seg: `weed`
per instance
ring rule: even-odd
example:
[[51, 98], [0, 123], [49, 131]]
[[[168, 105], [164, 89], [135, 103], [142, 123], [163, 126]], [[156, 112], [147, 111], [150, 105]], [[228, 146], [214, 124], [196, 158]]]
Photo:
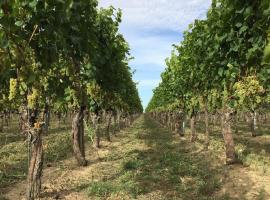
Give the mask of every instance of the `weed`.
[[133, 160], [128, 160], [123, 162], [122, 165], [123, 170], [127, 170], [126, 171], [130, 170], [134, 170], [138, 169], [141, 164], [139, 160], [135, 159]]
[[[10, 143], [4, 146], [0, 150], [0, 186], [4, 186], [26, 178], [27, 169], [28, 167], [27, 146], [27, 142], [20, 141], [22, 142], [16, 142]], [[43, 139], [44, 154], [45, 162], [55, 162], [66, 158], [71, 155], [72, 149], [70, 135], [67, 131], [62, 131], [64, 132], [60, 132], [46, 136]]]
[[87, 191], [88, 195], [91, 196], [106, 197], [113, 193], [117, 191], [116, 185], [109, 181], [105, 182], [101, 182], [101, 181], [99, 182], [94, 182], [89, 185]]

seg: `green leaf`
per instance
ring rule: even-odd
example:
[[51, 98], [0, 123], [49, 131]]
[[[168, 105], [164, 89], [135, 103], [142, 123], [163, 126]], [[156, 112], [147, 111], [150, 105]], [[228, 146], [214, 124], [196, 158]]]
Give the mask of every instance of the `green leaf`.
[[218, 74], [220, 77], [223, 76], [224, 69], [223, 68], [219, 68], [218, 73]]
[[238, 22], [236, 25], [237, 28], [238, 26], [238, 28], [242, 26], [242, 23]]
[[36, 78], [36, 74], [32, 74], [34, 73], [30, 74], [29, 75], [27, 81], [28, 83], [32, 83], [35, 82]]
[[270, 45], [267, 45], [264, 51], [264, 61], [268, 63], [270, 62]]
[[20, 27], [25, 23], [22, 21], [17, 21], [16, 20], [15, 25]]
[[228, 63], [227, 66], [229, 69], [233, 69], [233, 65], [230, 63]]
[[267, 16], [267, 18], [270, 14], [270, 5], [268, 9], [263, 11], [263, 15]]
[[248, 29], [249, 28], [245, 25], [241, 27], [239, 32], [240, 32], [241, 35], [242, 33], [247, 31]]
[[245, 16], [250, 16], [252, 11], [252, 7], [250, 6], [246, 8], [245, 13], [244, 11]]
[[9, 41], [4, 39], [3, 38], [1, 42], [0, 40], [0, 48], [6, 49], [8, 47], [9, 43]]
[[35, 0], [30, 3], [29, 2], [29, 6], [32, 8], [35, 8], [38, 2], [39, 1]]

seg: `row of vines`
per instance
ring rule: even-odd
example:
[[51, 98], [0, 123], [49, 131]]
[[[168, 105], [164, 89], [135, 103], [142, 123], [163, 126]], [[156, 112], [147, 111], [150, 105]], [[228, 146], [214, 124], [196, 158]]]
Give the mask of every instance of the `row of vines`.
[[[11, 0], [2, 0], [0, 5], [0, 113], [2, 122], [0, 122], [0, 131], [3, 131], [3, 120], [14, 114], [19, 115], [20, 131], [28, 137], [29, 151], [29, 163], [27, 199], [34, 199], [39, 196], [41, 188], [41, 179], [43, 164], [43, 156], [42, 135], [48, 132], [52, 112], [61, 115], [72, 115], [72, 139], [74, 155], [80, 166], [87, 165], [84, 145], [84, 128], [93, 125], [97, 133], [104, 115], [110, 126], [111, 120], [119, 127], [121, 121], [125, 120], [127, 125], [137, 115], [142, 112], [142, 108], [135, 82], [132, 79], [132, 73], [128, 63], [131, 58], [128, 45], [124, 38], [119, 32], [119, 26], [121, 22], [121, 11], [113, 8], [98, 8], [98, 2], [94, 0], [83, 1], [71, 0], [64, 1], [60, 0], [29, 0], [25, 1]], [[96, 134], [97, 147], [99, 145], [100, 135]], [[89, 126], [85, 119], [90, 117], [92, 122]]]
[[208, 148], [210, 139], [209, 120], [213, 121], [220, 120], [222, 132], [225, 144], [226, 158], [227, 164], [237, 162], [237, 157], [234, 145], [233, 129], [233, 125], [237, 124], [237, 120], [246, 117], [251, 129], [252, 136], [256, 136], [258, 118], [266, 115], [269, 110], [270, 100], [270, 4], [269, 0], [260, 0], [256, 1], [250, 0], [239, 1], [229, 0], [213, 0], [210, 10], [208, 10], [206, 19], [195, 21], [184, 34], [184, 39], [179, 45], [175, 45], [170, 58], [166, 60], [167, 69], [161, 75], [162, 81], [158, 87], [154, 90], [154, 94], [147, 108], [147, 112], [162, 123], [171, 127], [184, 136], [186, 120], [189, 119], [191, 132], [191, 141], [195, 141], [197, 137], [195, 126], [198, 116], [203, 116], [205, 125], [205, 148]]

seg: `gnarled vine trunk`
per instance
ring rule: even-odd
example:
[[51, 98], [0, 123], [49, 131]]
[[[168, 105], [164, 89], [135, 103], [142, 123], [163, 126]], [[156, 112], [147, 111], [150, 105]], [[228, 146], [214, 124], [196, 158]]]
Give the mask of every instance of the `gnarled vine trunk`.
[[94, 128], [94, 136], [95, 144], [96, 148], [100, 148], [100, 116], [98, 114], [94, 113], [91, 117]]
[[190, 120], [190, 124], [191, 136], [191, 140], [190, 138], [191, 142], [194, 142], [197, 138], [195, 127], [195, 116], [196, 115], [192, 114]]
[[239, 130], [238, 123], [240, 122], [239, 117], [239, 115], [238, 112], [234, 118], [234, 127], [233, 125], [235, 132], [235, 134], [238, 134]]
[[117, 115], [115, 114], [113, 114], [113, 133], [115, 136], [118, 129], [117, 126], [118, 126], [117, 123]]
[[173, 112], [171, 115], [170, 129], [172, 132], [173, 130], [173, 129], [175, 121], [175, 116]]
[[28, 173], [28, 183], [27, 196], [27, 200], [31, 200], [38, 199], [40, 195], [41, 187], [41, 180], [43, 164], [43, 159], [42, 138], [42, 130], [40, 126], [39, 128], [39, 125], [35, 125], [38, 127], [35, 127], [30, 133], [29, 146], [31, 154], [30, 157]]
[[184, 113], [183, 112], [182, 125], [182, 131], [181, 136], [184, 136], [185, 134], [186, 121], [186, 117]]
[[121, 127], [121, 116], [120, 111], [117, 111], [117, 130], [120, 131]]
[[78, 109], [75, 111], [72, 123], [72, 132], [73, 146], [73, 150], [75, 157], [78, 162], [79, 165], [82, 166], [86, 166], [87, 164], [87, 162], [85, 158], [84, 138], [84, 125], [83, 121], [84, 117], [84, 109], [81, 107], [82, 108]]
[[184, 135], [184, 131], [183, 127], [184, 117], [182, 114], [178, 113], [176, 113], [175, 118], [176, 119], [175, 128], [176, 133], [178, 133], [180, 137], [183, 137]]
[[106, 131], [106, 135], [107, 141], [111, 142], [110, 133], [111, 120], [112, 118], [112, 113], [109, 112], [107, 116], [107, 122]]
[[95, 129], [95, 146], [98, 148], [100, 148], [100, 125], [101, 124], [97, 123]]
[[250, 122], [251, 135], [252, 137], [256, 137], [257, 135], [257, 113], [254, 111], [250, 113], [251, 117]]
[[39, 198], [41, 189], [41, 180], [43, 165], [43, 156], [42, 135], [42, 126], [44, 125], [37, 122], [38, 114], [38, 110], [36, 109], [27, 109], [25, 113], [24, 111], [25, 116], [24, 127], [28, 134], [28, 174], [27, 181], [28, 179], [27, 195], [27, 199], [29, 200], [33, 200]]
[[3, 132], [4, 124], [3, 116], [4, 115], [0, 114], [0, 132]]
[[205, 143], [205, 149], [208, 149], [210, 140], [209, 125], [209, 115], [207, 107], [205, 109], [205, 117], [204, 115], [205, 119], [205, 138], [206, 136]]
[[232, 112], [228, 110], [226, 110], [223, 112], [222, 119], [222, 132], [225, 144], [226, 158], [226, 163], [228, 164], [232, 164], [236, 162], [236, 157], [234, 143], [231, 126], [233, 115], [232, 117]]
[[19, 114], [19, 123], [20, 131], [23, 133], [26, 131], [28, 122], [28, 113], [26, 108], [24, 107], [22, 107], [21, 110], [22, 110]]
[[5, 124], [8, 128], [9, 125], [10, 120], [11, 121], [10, 113], [11, 112], [6, 110], [4, 112], [4, 116]]

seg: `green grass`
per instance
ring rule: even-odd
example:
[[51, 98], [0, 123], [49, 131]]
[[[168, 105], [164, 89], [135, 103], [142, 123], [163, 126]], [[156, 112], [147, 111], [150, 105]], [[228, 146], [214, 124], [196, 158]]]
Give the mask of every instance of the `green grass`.
[[[28, 166], [27, 145], [26, 137], [19, 132], [18, 121], [16, 117], [11, 122], [10, 126], [6, 127], [5, 128], [3, 133], [0, 133], [0, 184], [1, 188], [12, 184], [18, 181], [26, 178]], [[72, 155], [72, 145], [70, 133], [71, 131], [70, 123], [69, 121], [65, 124], [58, 124], [58, 121], [53, 120], [48, 135], [44, 135], [43, 137], [44, 159], [45, 163], [54, 163], [67, 158]], [[87, 134], [92, 134], [93, 130], [92, 126], [89, 126], [89, 131], [86, 130], [86, 137], [90, 136]]]
[[[270, 136], [258, 136], [254, 138], [247, 134], [248, 130], [242, 123], [240, 131], [236, 134], [234, 132], [235, 148], [238, 158], [244, 166], [248, 166], [252, 169], [260, 172], [264, 174], [270, 175], [270, 144], [269, 142]], [[212, 127], [212, 131], [211, 135], [210, 146], [211, 151], [217, 152], [220, 154], [224, 154], [225, 151], [223, 138], [219, 127]]]
[[[114, 138], [112, 143], [104, 146], [101, 150], [107, 152], [98, 163], [92, 163], [89, 167], [97, 165], [93, 171], [97, 172], [91, 180], [85, 179], [77, 184], [73, 189], [78, 192], [84, 192], [88, 195], [90, 199], [134, 199], [138, 198], [147, 199], [187, 199], [214, 200], [229, 200], [234, 199], [227, 194], [222, 194], [218, 193], [223, 186], [225, 177], [230, 173], [230, 166], [225, 166], [222, 160], [224, 153], [224, 144], [221, 132], [219, 127], [211, 127], [211, 138], [209, 151], [199, 151], [203, 145], [204, 140], [202, 123], [197, 123], [197, 128], [199, 139], [195, 144], [188, 141], [189, 136], [187, 131], [186, 140], [180, 139], [178, 135], [172, 133], [165, 128], [161, 128], [159, 124], [145, 115], [136, 120], [132, 127], [123, 131]], [[27, 169], [27, 150], [25, 141], [18, 140], [8, 143], [0, 148], [0, 186], [6, 186], [25, 178]], [[235, 139], [236, 149], [238, 156], [245, 166], [250, 166], [247, 170], [254, 169], [261, 171], [263, 176], [269, 174], [270, 164], [269, 148], [266, 142], [262, 142], [260, 137], [269, 137], [264, 135], [256, 138], [248, 137], [246, 133], [246, 126], [238, 132], [239, 133], [234, 135]], [[50, 134], [44, 137], [45, 162], [57, 162], [71, 155], [72, 151], [70, 133], [69, 129], [56, 128], [51, 131]], [[257, 199], [263, 199], [267, 198], [265, 190], [260, 190]], [[113, 145], [115, 141], [120, 141], [119, 145]], [[158, 195], [156, 198], [150, 195]], [[243, 191], [236, 191], [240, 193]]]
[[45, 162], [56, 162], [60, 160], [62, 160], [66, 158], [72, 154], [72, 146], [70, 134], [70, 131], [63, 131], [56, 134], [50, 135], [45, 138], [45, 142], [44, 142], [46, 146], [45, 151]]
[[138, 169], [141, 164], [139, 160], [135, 158], [134, 158], [130, 160], [125, 160], [122, 164], [123, 170], [127, 171], [128, 170], [134, 170]]
[[[3, 187], [9, 185], [18, 181], [26, 178], [28, 166], [27, 145], [27, 141], [18, 141], [16, 142], [12, 142], [8, 144], [1, 147], [0, 150], [0, 185]], [[58, 161], [66, 158], [71, 155], [72, 149], [70, 135], [69, 131], [65, 130], [59, 132], [51, 134], [43, 137], [44, 154], [45, 162], [49, 163]]]
[[115, 194], [123, 193], [128, 195], [133, 198], [135, 198], [140, 194], [142, 193], [142, 188], [134, 181], [132, 173], [128, 172], [124, 173], [116, 179], [114, 180], [110, 180], [94, 182], [90, 183], [86, 188], [86, 191], [89, 197], [101, 197], [105, 198]]
[[[107, 177], [105, 181], [101, 179], [97, 181], [89, 183], [81, 189], [85, 191], [91, 199], [95, 199], [99, 198], [103, 199], [125, 194], [131, 199], [135, 199], [141, 196], [146, 196], [150, 193], [160, 191], [165, 199], [215, 199], [210, 197], [220, 188], [221, 184], [219, 177], [220, 169], [211, 166], [211, 160], [206, 156], [193, 154], [190, 150], [192, 144], [185, 142], [180, 146], [179, 142], [175, 142], [174, 136], [167, 130], [162, 128], [155, 122], [147, 117], [141, 117], [130, 130], [128, 134], [129, 142], [122, 146], [118, 152], [110, 152], [108, 162], [120, 162], [118, 169], [118, 174]], [[112, 159], [115, 155], [118, 159]], [[144, 148], [140, 147], [143, 143]], [[120, 154], [124, 156], [119, 157]]]
[[111, 182], [107, 181], [109, 182], [94, 182], [89, 185], [87, 189], [88, 195], [91, 196], [93, 195], [99, 197], [105, 197], [109, 195], [117, 190], [116, 186]]

